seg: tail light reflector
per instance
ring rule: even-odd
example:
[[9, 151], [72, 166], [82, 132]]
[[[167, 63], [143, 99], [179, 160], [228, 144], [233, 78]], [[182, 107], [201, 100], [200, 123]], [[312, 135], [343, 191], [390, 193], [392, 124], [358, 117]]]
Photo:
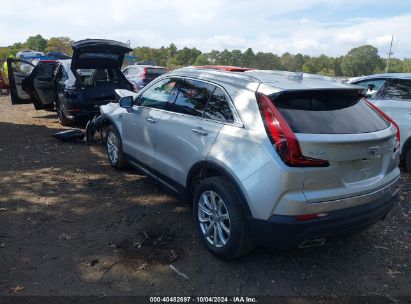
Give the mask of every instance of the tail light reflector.
[[299, 215], [295, 216], [295, 219], [298, 221], [303, 221], [316, 219], [323, 218], [329, 215], [329, 213], [318, 213], [316, 214], [311, 214]]

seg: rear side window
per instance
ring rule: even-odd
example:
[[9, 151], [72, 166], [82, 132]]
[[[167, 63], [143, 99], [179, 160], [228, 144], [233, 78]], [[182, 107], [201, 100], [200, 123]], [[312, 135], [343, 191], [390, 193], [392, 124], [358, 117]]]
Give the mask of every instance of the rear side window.
[[234, 121], [234, 117], [230, 107], [225, 93], [221, 88], [217, 87], [214, 92], [207, 105], [204, 116], [206, 118], [220, 121], [224, 122], [233, 123]]
[[178, 94], [174, 104], [170, 105], [170, 110], [179, 113], [202, 117], [207, 103], [214, 91], [214, 86], [200, 81], [190, 80], [184, 80], [180, 82], [179, 87]]
[[274, 104], [279, 110], [295, 133], [320, 134], [352, 134], [373, 132], [385, 129], [390, 124], [382, 118], [359, 96], [357, 91], [345, 91], [335, 90], [333, 91], [311, 91], [285, 92], [280, 95], [270, 97]]
[[386, 79], [371, 79], [369, 80], [365, 80], [357, 82], [353, 82], [353, 84], [359, 85], [365, 88], [369, 88], [371, 86], [375, 87], [374, 88], [374, 90], [378, 91], [386, 81]]
[[411, 79], [391, 79], [386, 81], [386, 82], [382, 88], [377, 94], [376, 98], [379, 99], [387, 99], [406, 100], [410, 100], [411, 102]]
[[39, 62], [37, 66], [37, 68], [36, 77], [49, 78], [53, 76], [54, 71], [56, 64], [53, 62]]

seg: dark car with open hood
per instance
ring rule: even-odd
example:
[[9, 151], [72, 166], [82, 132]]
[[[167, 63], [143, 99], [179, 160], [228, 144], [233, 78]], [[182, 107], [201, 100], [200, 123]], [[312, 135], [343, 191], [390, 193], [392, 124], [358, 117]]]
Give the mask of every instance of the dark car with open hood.
[[12, 104], [33, 103], [36, 109], [56, 110], [61, 124], [66, 125], [72, 122], [88, 119], [99, 113], [99, 106], [116, 101], [114, 89], [125, 89], [132, 90], [133, 86], [126, 78], [121, 71], [121, 67], [124, 57], [131, 49], [128, 45], [117, 41], [98, 39], [87, 39], [76, 42], [72, 45], [73, 51], [72, 59], [58, 60], [46, 60], [40, 61], [35, 65], [28, 61], [17, 59], [8, 59], [9, 78]]

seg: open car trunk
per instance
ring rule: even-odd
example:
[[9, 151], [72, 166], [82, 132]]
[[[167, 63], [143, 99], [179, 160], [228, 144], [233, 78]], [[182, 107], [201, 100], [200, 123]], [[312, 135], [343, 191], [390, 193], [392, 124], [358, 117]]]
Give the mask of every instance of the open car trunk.
[[79, 99], [85, 103], [97, 106], [109, 103], [115, 101], [115, 89], [125, 89], [132, 90], [132, 86], [118, 68], [115, 67], [111, 68], [83, 69], [78, 69], [76, 72], [76, 85], [78, 89]]
[[129, 46], [123, 43], [111, 40], [95, 39], [87, 39], [85, 40], [77, 41], [72, 45], [73, 51], [71, 66], [73, 71], [80, 69], [107, 68], [116, 68], [120, 69], [124, 59], [124, 55], [132, 50]]
[[73, 55], [71, 64], [71, 68], [76, 77], [76, 87], [78, 88], [79, 100], [94, 107], [108, 103], [115, 100], [115, 95], [114, 90], [120, 88], [132, 90], [132, 86], [128, 81], [120, 70], [125, 54], [132, 50], [130, 47], [123, 43], [115, 41], [98, 39], [85, 39], [77, 42], [73, 44]]

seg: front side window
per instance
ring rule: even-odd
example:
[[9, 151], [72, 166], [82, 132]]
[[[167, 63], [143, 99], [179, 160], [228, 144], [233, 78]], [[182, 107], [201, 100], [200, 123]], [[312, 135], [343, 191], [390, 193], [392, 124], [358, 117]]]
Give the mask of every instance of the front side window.
[[42, 63], [38, 63], [37, 67], [36, 76], [38, 78], [49, 78], [53, 77], [55, 66], [56, 66], [54, 62], [46, 62]]
[[222, 89], [217, 87], [214, 92], [207, 105], [204, 116], [206, 118], [220, 121], [224, 122], [233, 123], [234, 121], [234, 117], [228, 102], [226, 95]]
[[179, 113], [202, 117], [207, 103], [211, 96], [214, 90], [214, 86], [200, 81], [192, 80], [184, 80], [180, 82], [177, 98], [174, 103], [175, 104], [170, 105], [170, 110]]
[[161, 109], [166, 109], [167, 103], [171, 101], [173, 96], [177, 81], [176, 79], [171, 79], [167, 78], [157, 82], [147, 89], [143, 93], [140, 97], [138, 103], [141, 106], [156, 108]]

